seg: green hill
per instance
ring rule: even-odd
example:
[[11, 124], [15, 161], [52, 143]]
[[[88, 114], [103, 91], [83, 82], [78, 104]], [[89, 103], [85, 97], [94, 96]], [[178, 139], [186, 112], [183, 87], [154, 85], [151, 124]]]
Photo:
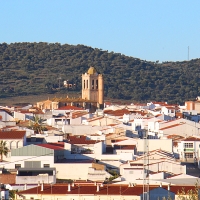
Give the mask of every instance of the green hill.
[[[14, 43], [8, 44], [4, 43], [0, 44], [0, 98], [13, 96], [28, 95], [36, 95], [50, 93], [67, 93], [72, 92], [77, 94], [81, 92], [81, 74], [87, 71], [89, 66], [95, 66], [99, 73], [104, 74], [105, 80], [105, 96], [108, 98], [121, 99], [137, 101], [148, 101], [152, 100], [159, 101], [167, 101], [173, 103], [182, 103], [186, 100], [195, 99], [200, 93], [200, 59], [181, 62], [170, 62], [158, 63], [150, 62], [131, 57], [126, 56], [119, 53], [110, 52], [95, 48], [88, 47], [83, 45], [70, 45], [66, 44], [62, 45], [58, 43], [47, 43], [41, 42], [39, 43]], [[68, 80], [76, 86], [71, 89], [63, 88], [63, 80]]]

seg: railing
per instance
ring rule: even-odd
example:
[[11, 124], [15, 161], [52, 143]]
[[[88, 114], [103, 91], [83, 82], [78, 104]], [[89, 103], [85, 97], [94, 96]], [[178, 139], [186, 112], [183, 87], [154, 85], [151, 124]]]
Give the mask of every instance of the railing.
[[194, 149], [192, 148], [185, 148], [184, 151], [190, 152], [194, 152]]

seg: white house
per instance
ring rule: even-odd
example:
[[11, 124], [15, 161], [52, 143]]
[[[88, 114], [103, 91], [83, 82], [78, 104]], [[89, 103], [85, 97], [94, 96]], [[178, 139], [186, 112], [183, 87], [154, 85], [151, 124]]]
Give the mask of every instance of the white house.
[[163, 106], [161, 109], [161, 111], [162, 113], [171, 117], [175, 117], [175, 107], [171, 106]]
[[49, 144], [42, 144], [41, 146], [37, 145], [31, 145], [25, 146], [21, 148], [11, 150], [11, 158], [9, 163], [4, 163], [4, 168], [9, 169], [16, 169], [18, 170], [18, 174], [16, 177], [16, 182], [20, 184], [25, 184], [25, 183], [29, 184], [38, 183], [38, 181], [42, 182], [43, 181], [46, 183], [55, 183], [56, 177], [56, 172], [54, 167], [54, 163], [57, 159], [62, 157], [63, 159], [62, 153], [64, 156], [64, 151], [62, 147]]
[[11, 111], [7, 109], [0, 109], [0, 116], [2, 116], [2, 121], [15, 121], [13, 116], [12, 115]]
[[[174, 174], [186, 174], [186, 166], [182, 165], [181, 164], [181, 163], [176, 161], [172, 153], [167, 152], [165, 151], [158, 150], [150, 152], [149, 153], [148, 157], [149, 158], [145, 157], [146, 161], [148, 158], [148, 173], [153, 173], [162, 172]], [[130, 180], [143, 179], [144, 177], [144, 165], [145, 161], [144, 160], [144, 156], [141, 156], [137, 158], [137, 159], [121, 165], [120, 168], [120, 173], [123, 180], [132, 181]], [[150, 177], [153, 178], [158, 179], [158, 176], [152, 176]], [[159, 178], [162, 178], [162, 173], [160, 176], [159, 174]]]
[[[10, 150], [20, 148], [26, 145], [26, 131], [0, 131], [0, 139], [1, 141], [5, 141], [6, 143], [7, 148]], [[4, 155], [3, 158], [4, 159], [8, 161], [9, 160], [11, 155], [9, 150], [9, 152], [6, 158]]]
[[188, 138], [180, 139], [182, 140], [178, 142], [177, 153], [179, 154], [179, 158], [183, 161], [187, 161], [198, 162], [198, 166], [199, 166], [200, 154], [199, 155], [200, 143], [200, 138], [198, 137], [186, 137]]

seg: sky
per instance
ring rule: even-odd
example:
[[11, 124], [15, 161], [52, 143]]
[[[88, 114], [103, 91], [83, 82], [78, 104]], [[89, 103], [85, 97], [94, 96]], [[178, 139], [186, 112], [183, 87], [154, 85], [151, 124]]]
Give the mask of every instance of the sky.
[[149, 61], [157, 61], [161, 62], [168, 61], [182, 61], [200, 58], [200, 0], [105, 0], [0, 0], [0, 43], [31, 42], [44, 42], [76, 45], [81, 44], [95, 48], [106, 50]]

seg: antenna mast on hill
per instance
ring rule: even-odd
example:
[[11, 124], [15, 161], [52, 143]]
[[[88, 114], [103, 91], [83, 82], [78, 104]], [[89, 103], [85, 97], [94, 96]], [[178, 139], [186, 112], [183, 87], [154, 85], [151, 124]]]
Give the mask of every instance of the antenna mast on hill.
[[60, 80], [63, 78], [59, 77], [58, 79], [59, 81], [59, 90], [60, 88]]

